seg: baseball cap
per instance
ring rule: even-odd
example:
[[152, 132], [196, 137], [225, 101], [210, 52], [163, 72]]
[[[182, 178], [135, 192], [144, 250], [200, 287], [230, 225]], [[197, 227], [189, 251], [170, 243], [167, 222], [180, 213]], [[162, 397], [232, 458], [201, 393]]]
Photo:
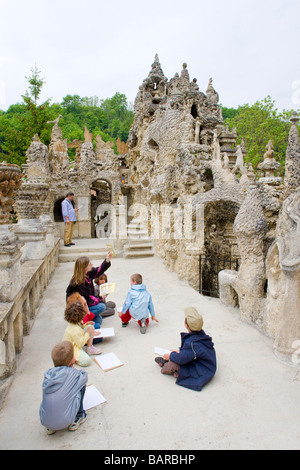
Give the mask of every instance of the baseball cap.
[[184, 309], [184, 313], [187, 321], [188, 327], [189, 325], [190, 330], [195, 331], [201, 331], [203, 326], [203, 319], [202, 317], [194, 307], [188, 307]]

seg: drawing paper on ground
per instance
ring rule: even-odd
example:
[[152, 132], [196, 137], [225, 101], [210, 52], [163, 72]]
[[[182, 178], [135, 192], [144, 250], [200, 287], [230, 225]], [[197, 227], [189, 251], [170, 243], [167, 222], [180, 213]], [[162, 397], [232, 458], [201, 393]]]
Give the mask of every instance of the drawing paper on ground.
[[108, 371], [124, 365], [120, 360], [115, 354], [116, 353], [109, 353], [96, 357], [98, 358], [94, 358], [94, 360], [104, 371]]
[[83, 401], [83, 406], [84, 410], [86, 410], [94, 407], [107, 401], [94, 385], [87, 385]]

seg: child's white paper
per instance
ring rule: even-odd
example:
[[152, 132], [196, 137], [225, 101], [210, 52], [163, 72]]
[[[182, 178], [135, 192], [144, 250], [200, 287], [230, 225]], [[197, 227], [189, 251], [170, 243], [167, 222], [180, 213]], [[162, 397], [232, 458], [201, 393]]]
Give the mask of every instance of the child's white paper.
[[107, 295], [113, 293], [115, 289], [115, 283], [105, 283], [99, 286], [99, 291], [101, 297], [103, 294]]
[[154, 347], [154, 353], [159, 355], [162, 356], [168, 353], [172, 353], [171, 352], [170, 350], [158, 347]]
[[102, 338], [115, 336], [114, 329], [115, 328], [101, 328], [99, 329], [95, 329], [95, 334], [94, 338]]
[[114, 353], [109, 353], [99, 356], [95, 357], [94, 359], [98, 364], [104, 371], [108, 371], [118, 367], [122, 366], [123, 364]]
[[94, 407], [107, 401], [94, 385], [90, 385], [86, 387], [86, 389], [83, 401], [83, 406], [84, 410], [86, 410]]

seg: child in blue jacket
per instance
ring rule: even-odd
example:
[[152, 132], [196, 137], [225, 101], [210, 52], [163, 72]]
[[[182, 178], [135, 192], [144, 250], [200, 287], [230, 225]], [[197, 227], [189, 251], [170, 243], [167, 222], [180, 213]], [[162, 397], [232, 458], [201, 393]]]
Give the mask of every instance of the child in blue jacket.
[[75, 361], [74, 354], [74, 348], [72, 343], [68, 341], [63, 341], [54, 347], [51, 354], [54, 366], [46, 371], [44, 375], [43, 387], [43, 397], [39, 412], [41, 424], [47, 428], [47, 434], [52, 434], [59, 430], [67, 428], [71, 431], [75, 431], [87, 418], [83, 405], [83, 401], [88, 377], [85, 371], [72, 368]]
[[149, 312], [151, 317], [154, 321], [159, 322], [155, 316], [154, 308], [151, 296], [147, 290], [145, 284], [143, 284], [143, 279], [141, 274], [133, 274], [130, 279], [131, 288], [127, 295], [125, 302], [119, 315], [122, 321], [122, 326], [126, 327], [132, 317], [139, 323], [140, 327], [140, 331], [143, 335], [146, 331], [149, 321]]
[[203, 318], [194, 307], [189, 307], [184, 309], [185, 319], [185, 323], [188, 333], [181, 333], [181, 346], [180, 350], [165, 354], [164, 356], [155, 358], [155, 360], [162, 368], [161, 373], [175, 376], [177, 384], [196, 391], [201, 391], [202, 387], [210, 381], [215, 374], [216, 370], [216, 355], [213, 342], [211, 337], [205, 334], [202, 328], [203, 324]]

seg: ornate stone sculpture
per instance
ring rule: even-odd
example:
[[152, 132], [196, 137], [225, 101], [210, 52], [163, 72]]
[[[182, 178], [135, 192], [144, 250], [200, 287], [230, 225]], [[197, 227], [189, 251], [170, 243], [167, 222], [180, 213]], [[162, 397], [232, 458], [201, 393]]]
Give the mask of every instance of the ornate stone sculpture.
[[290, 120], [292, 124], [289, 135], [288, 145], [286, 153], [284, 185], [285, 185], [285, 196], [287, 196], [297, 189], [300, 185], [300, 147], [298, 130], [296, 125], [299, 120], [297, 113], [294, 111]]
[[0, 164], [0, 225], [8, 224], [10, 217], [10, 212], [14, 203], [14, 198], [18, 190], [22, 183], [21, 180], [21, 172], [20, 168], [16, 165], [7, 164], [5, 161]]
[[21, 254], [18, 247], [16, 236], [11, 232], [9, 223], [10, 219], [10, 214], [14, 201], [15, 196], [21, 184], [21, 170], [17, 165], [13, 165], [2, 162], [0, 165], [0, 280], [0, 302], [6, 302], [12, 300], [21, 288], [21, 275], [20, 260]]
[[282, 297], [282, 308], [279, 326], [276, 332], [274, 347], [278, 354], [291, 358], [294, 351], [293, 346], [294, 342], [300, 340], [300, 313], [299, 309], [300, 301], [300, 187], [284, 201], [281, 214], [277, 226], [277, 244], [279, 252], [279, 261], [281, 269], [285, 279], [284, 287], [285, 287]]

